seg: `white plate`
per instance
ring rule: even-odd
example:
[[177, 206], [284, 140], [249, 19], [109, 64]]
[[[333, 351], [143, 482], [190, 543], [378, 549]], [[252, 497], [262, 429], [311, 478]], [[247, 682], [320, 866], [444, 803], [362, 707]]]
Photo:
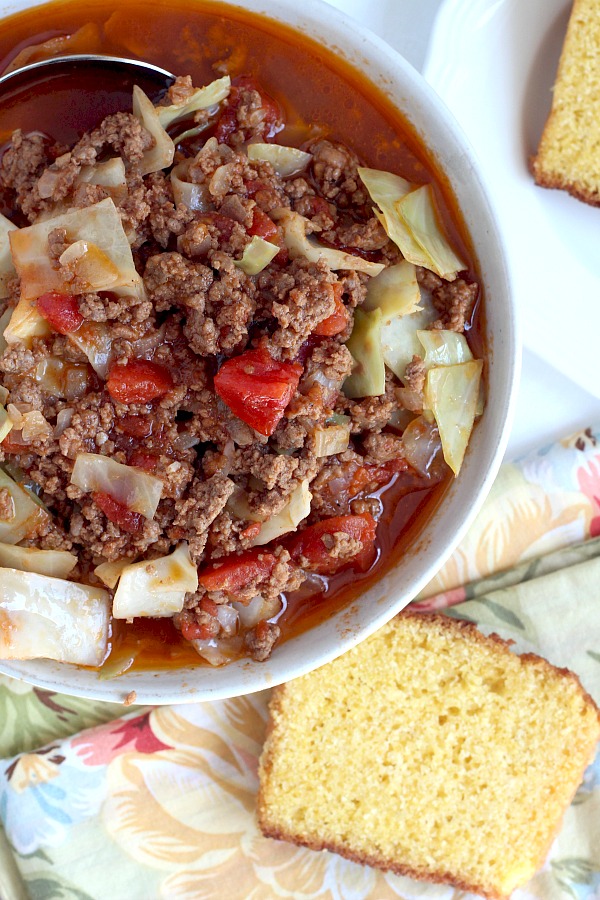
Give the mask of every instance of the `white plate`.
[[481, 163], [503, 230], [513, 277], [524, 345], [600, 398], [600, 209], [580, 202], [561, 191], [541, 189], [534, 184], [526, 162], [535, 151], [550, 107], [552, 87], [571, 5], [570, 0], [445, 0], [437, 16], [423, 73], [463, 126]]

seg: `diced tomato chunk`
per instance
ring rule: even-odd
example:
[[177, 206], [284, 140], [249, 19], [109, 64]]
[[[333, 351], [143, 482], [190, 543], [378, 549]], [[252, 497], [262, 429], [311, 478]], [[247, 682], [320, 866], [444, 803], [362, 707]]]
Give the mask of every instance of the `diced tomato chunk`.
[[321, 336], [333, 336], [343, 332], [348, 324], [349, 318], [349, 313], [342, 300], [343, 286], [339, 283], [332, 285], [334, 292], [335, 309], [331, 315], [317, 325], [314, 331], [315, 334]]
[[68, 334], [77, 331], [85, 319], [79, 311], [76, 296], [52, 291], [44, 294], [37, 298], [36, 305], [39, 312], [54, 330], [62, 334]]
[[151, 418], [147, 416], [143, 416], [127, 415], [118, 420], [118, 424], [122, 431], [129, 436], [140, 438], [148, 437], [152, 434], [153, 426], [153, 422]]
[[208, 212], [200, 215], [197, 221], [204, 223], [208, 225], [213, 225], [220, 232], [221, 238], [225, 241], [230, 240], [236, 222], [231, 218], [220, 213], [216, 212]]
[[93, 500], [111, 522], [115, 524], [124, 531], [135, 534], [141, 530], [143, 517], [140, 513], [134, 512], [124, 504], [117, 500], [109, 494], [104, 492], [94, 492], [92, 495]]
[[237, 114], [245, 93], [252, 91], [259, 93], [263, 114], [259, 134], [266, 139], [273, 138], [283, 126], [281, 111], [279, 105], [273, 98], [269, 96], [253, 76], [247, 75], [241, 75], [233, 79], [229, 96], [218, 121], [214, 132], [218, 142], [226, 142], [229, 138], [238, 128]]
[[159, 460], [156, 455], [139, 448], [137, 448], [130, 453], [128, 459], [128, 464], [135, 467], [140, 468], [147, 472], [154, 472], [158, 464]]
[[252, 224], [247, 230], [250, 235], [260, 237], [270, 242], [278, 233], [278, 229], [276, 225], [269, 216], [258, 207], [254, 207]]
[[113, 365], [110, 371], [106, 386], [108, 391], [112, 398], [124, 404], [135, 403], [146, 403], [164, 396], [173, 386], [173, 382], [170, 372], [163, 366], [157, 363], [143, 359], [131, 359], [124, 365]]
[[[375, 548], [376, 523], [374, 518], [368, 513], [358, 515], [335, 516], [325, 519], [296, 533], [286, 540], [285, 544], [293, 560], [300, 562], [304, 567], [321, 574], [332, 574], [345, 567], [351, 566], [363, 572], [374, 562]], [[351, 539], [362, 542], [362, 550], [350, 558], [338, 558], [331, 556], [330, 551], [333, 537], [337, 534], [342, 534]]]
[[215, 391], [237, 417], [241, 419], [261, 434], [268, 436], [273, 433], [284, 413], [296, 390], [303, 370], [298, 362], [280, 362], [272, 358], [265, 349], [247, 351], [226, 361], [215, 376], [214, 381]]
[[262, 581], [270, 575], [277, 561], [276, 557], [271, 553], [260, 548], [256, 548], [238, 555], [225, 557], [210, 564], [200, 571], [198, 575], [200, 584], [208, 591], [222, 591], [234, 595], [241, 588], [252, 581]]
[[353, 475], [350, 485], [350, 496], [353, 497], [361, 493], [367, 488], [374, 490], [388, 483], [396, 474], [407, 471], [410, 467], [407, 461], [403, 457], [396, 460], [391, 460], [378, 466], [374, 465], [368, 465], [360, 466]]

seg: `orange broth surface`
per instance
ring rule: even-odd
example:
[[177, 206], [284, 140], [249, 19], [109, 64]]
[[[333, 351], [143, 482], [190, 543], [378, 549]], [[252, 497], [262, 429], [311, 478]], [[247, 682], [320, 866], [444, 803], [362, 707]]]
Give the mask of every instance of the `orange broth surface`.
[[[297, 146], [319, 135], [340, 141], [352, 148], [367, 166], [389, 170], [419, 184], [432, 183], [440, 215], [452, 244], [476, 275], [476, 265], [467, 235], [447, 180], [405, 119], [378, 89], [347, 63], [308, 38], [273, 20], [218, 3], [174, 1], [150, 4], [126, 0], [118, 3], [94, 0], [83, 3], [61, 0], [14, 15], [0, 23], [0, 73], [25, 48], [59, 36], [70, 35], [87, 26], [62, 52], [91, 52], [142, 58], [183, 76], [190, 73], [196, 86], [226, 75], [252, 74], [281, 105], [286, 114], [286, 128], [276, 137], [279, 143]], [[359, 574], [350, 569], [324, 579], [326, 590], [308, 595], [305, 588], [287, 597], [278, 621], [282, 628], [282, 640], [311, 628], [357, 597], [400, 560], [407, 548], [421, 538], [448, 485], [448, 480], [430, 489], [407, 493], [406, 475], [402, 474], [378, 494], [384, 503], [377, 536], [377, 559], [368, 573]], [[204, 664], [190, 644], [182, 639], [170, 620], [136, 620], [131, 624], [113, 622], [109, 668], [118, 670], [134, 658], [133, 668], [159, 668]], [[60, 143], [71, 144], [109, 112], [108, 86], [95, 81], [85, 121], [76, 121], [64, 111], [69, 98], [63, 93], [45, 98], [42, 124], [34, 103], [18, 123], [23, 131], [43, 130]], [[483, 356], [482, 306], [479, 302], [467, 337], [476, 356]], [[6, 143], [16, 122], [0, 111], [0, 144]]]

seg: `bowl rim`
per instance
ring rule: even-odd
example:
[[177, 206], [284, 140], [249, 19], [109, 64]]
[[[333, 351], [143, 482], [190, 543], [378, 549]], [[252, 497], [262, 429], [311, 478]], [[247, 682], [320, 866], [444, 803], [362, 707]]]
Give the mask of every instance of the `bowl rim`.
[[[477, 258], [484, 286], [494, 283], [504, 310], [500, 333], [486, 334], [490, 368], [488, 387], [495, 390], [494, 416], [483, 417], [470, 442], [478, 445], [479, 462], [471, 445], [461, 475], [443, 497], [439, 513], [447, 518], [457, 508], [462, 509], [452, 533], [438, 536], [432, 518], [408, 551], [409, 561], [403, 563], [409, 585], [402, 592], [388, 584], [398, 570], [397, 563], [364, 594], [325, 622], [283, 642], [268, 661], [239, 660], [219, 669], [200, 666], [127, 673], [113, 680], [99, 680], [97, 671], [47, 660], [0, 660], [0, 673], [48, 690], [97, 701], [122, 702], [131, 690], [136, 692], [136, 705], [165, 705], [221, 699], [253, 693], [296, 678], [331, 661], [374, 633], [410, 602], [436, 574], [470, 527], [494, 480], [505, 452], [516, 403], [516, 388], [520, 373], [521, 341], [506, 250], [490, 198], [473, 149], [457, 121], [430, 85], [404, 58], [377, 35], [323, 0], [304, 0], [301, 10], [295, 0], [239, 0], [222, 4], [232, 9], [259, 14], [303, 33], [357, 69], [359, 60], [367, 69], [367, 76], [402, 113], [447, 177], [450, 189], [457, 195], [470, 189], [477, 198], [477, 217], [483, 232], [475, 234], [465, 209], [457, 202], [476, 252], [480, 240], [494, 248], [493, 259]], [[418, 121], [432, 116], [431, 131], [447, 141], [450, 157], [444, 164], [430, 146], [431, 136], [421, 136]], [[43, 5], [39, 1], [13, 0], [3, 10], [3, 17]], [[373, 595], [378, 593], [367, 622], [360, 617], [366, 597], [370, 604]], [[308, 645], [305, 654], [296, 652], [298, 641]], [[474, 478], [474, 489], [464, 487], [467, 476]], [[440, 542], [433, 552], [431, 534]]]

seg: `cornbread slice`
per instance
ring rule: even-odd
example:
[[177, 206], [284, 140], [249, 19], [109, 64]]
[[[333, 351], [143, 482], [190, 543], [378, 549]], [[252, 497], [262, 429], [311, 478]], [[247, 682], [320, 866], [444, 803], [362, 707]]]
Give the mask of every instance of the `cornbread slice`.
[[544, 187], [564, 189], [577, 198], [593, 205], [600, 205], [600, 3], [596, 0], [574, 0], [554, 88], [551, 112], [543, 132], [537, 155], [530, 161], [536, 183]]
[[356, 861], [419, 879], [445, 883], [492, 898], [503, 898], [529, 879], [543, 863], [564, 812], [580, 782], [600, 734], [600, 713], [574, 674], [531, 654], [518, 657], [498, 636], [485, 637], [472, 625], [438, 615], [403, 613], [355, 649], [326, 666], [275, 690], [270, 705], [270, 727], [260, 763], [259, 826], [265, 835], [313, 848], [331, 850]]

